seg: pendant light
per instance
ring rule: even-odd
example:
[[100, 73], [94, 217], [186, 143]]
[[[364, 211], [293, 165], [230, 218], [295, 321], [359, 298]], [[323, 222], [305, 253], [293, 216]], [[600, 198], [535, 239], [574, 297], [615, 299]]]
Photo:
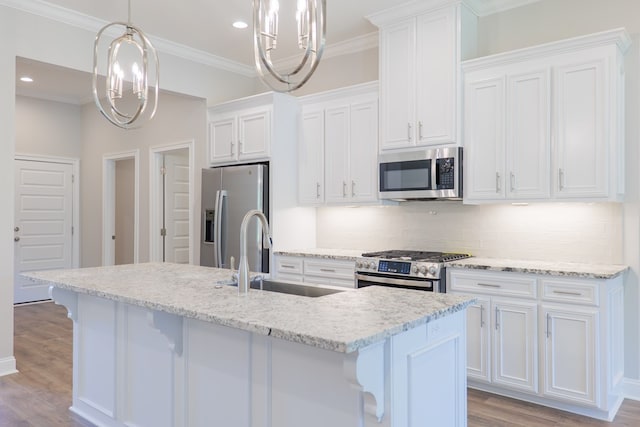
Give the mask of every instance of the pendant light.
[[[140, 127], [140, 121], [152, 119], [157, 109], [159, 86], [159, 64], [157, 52], [145, 34], [131, 23], [131, 1], [128, 0], [128, 23], [114, 22], [106, 25], [97, 33], [94, 44], [93, 73], [93, 95], [96, 105], [103, 116], [113, 124], [124, 129]], [[99, 57], [106, 57], [106, 77], [104, 86], [99, 92], [98, 69], [100, 64]], [[114, 34], [119, 30], [125, 30], [119, 37], [115, 37], [109, 44], [106, 55], [99, 55], [101, 43], [109, 33]], [[149, 106], [150, 94], [153, 105]]]
[[298, 47], [303, 53], [299, 63], [289, 71], [283, 72], [277, 71], [272, 61], [272, 52], [276, 50], [278, 38], [279, 0], [253, 0], [254, 34], [254, 52], [256, 68], [263, 81], [272, 89], [279, 92], [290, 92], [303, 86], [309, 79], [317, 67], [324, 49], [326, 30], [326, 0], [297, 0], [297, 9], [295, 13], [297, 24], [297, 41]]

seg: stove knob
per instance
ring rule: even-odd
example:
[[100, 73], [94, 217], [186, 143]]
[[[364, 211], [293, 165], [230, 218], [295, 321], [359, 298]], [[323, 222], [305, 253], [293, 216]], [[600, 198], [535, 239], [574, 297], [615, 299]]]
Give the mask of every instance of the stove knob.
[[428, 270], [430, 275], [435, 276], [436, 272], [437, 272], [437, 270], [435, 266], [430, 266]]
[[418, 267], [414, 265], [412, 268], [412, 272], [416, 274], [418, 273]]
[[360, 268], [362, 267], [362, 263], [361, 261], [357, 261], [356, 264], [356, 268]]
[[421, 266], [420, 269], [420, 273], [422, 274], [426, 274], [427, 270], [428, 269], [424, 266]]
[[370, 268], [373, 269], [377, 268], [376, 267], [376, 266], [375, 262], [371, 262], [370, 264]]

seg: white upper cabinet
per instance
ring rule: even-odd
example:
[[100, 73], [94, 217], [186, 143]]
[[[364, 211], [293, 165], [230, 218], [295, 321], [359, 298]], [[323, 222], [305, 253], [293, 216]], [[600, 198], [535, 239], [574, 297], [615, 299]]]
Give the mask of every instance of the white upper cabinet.
[[295, 126], [296, 109], [292, 106], [296, 103], [295, 98], [288, 95], [271, 92], [229, 102], [212, 107], [208, 110], [209, 116], [209, 131], [208, 160], [210, 165], [232, 164], [238, 162], [247, 162], [269, 160], [274, 132], [278, 126]]
[[365, 84], [309, 96], [303, 98], [301, 134], [299, 141], [298, 158], [299, 179], [298, 188], [299, 204], [307, 205], [369, 203], [377, 201], [377, 171], [378, 119], [377, 84]]
[[606, 32], [468, 61], [463, 64], [465, 97], [464, 114], [465, 176], [465, 202], [474, 203], [490, 201], [593, 200], [621, 200], [624, 192], [624, 96], [624, 55], [630, 41], [623, 29]]
[[609, 192], [609, 168], [610, 144], [618, 145], [615, 139], [610, 141], [608, 137], [619, 138], [614, 134], [607, 135], [607, 127], [616, 125], [616, 118], [612, 113], [611, 108], [620, 103], [616, 99], [617, 93], [614, 85], [608, 85], [607, 72], [617, 73], [617, 67], [607, 71], [607, 62], [611, 59], [607, 52], [596, 51], [569, 55], [554, 69], [554, 101], [553, 106], [557, 120], [554, 136], [556, 142], [554, 176], [554, 194], [560, 198], [607, 197]]
[[[385, 150], [447, 144], [460, 144], [460, 60], [462, 55], [475, 50], [476, 17], [463, 4], [455, 3], [437, 7], [415, 4], [385, 11], [367, 17], [370, 21], [380, 28], [380, 149]], [[462, 30], [469, 33], [470, 37], [462, 37]]]
[[315, 106], [308, 108], [303, 108], [301, 120], [300, 135], [298, 141], [298, 199], [300, 204], [305, 205], [318, 205], [324, 203], [324, 142], [325, 138], [324, 133], [324, 111], [321, 107]]

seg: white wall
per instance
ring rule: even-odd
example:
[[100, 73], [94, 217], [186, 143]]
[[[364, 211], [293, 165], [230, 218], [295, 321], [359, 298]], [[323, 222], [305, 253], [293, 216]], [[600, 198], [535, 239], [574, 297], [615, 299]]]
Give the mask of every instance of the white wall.
[[[0, 375], [15, 371], [15, 360], [13, 356], [13, 241], [12, 237], [14, 210], [14, 178], [13, 173], [6, 173], [0, 181], [0, 192], [3, 196], [5, 203], [4, 209], [0, 209]], [[14, 36], [15, 26], [14, 14], [12, 10], [0, 7], [0, 41], [9, 41], [0, 43], [0, 109], [0, 169], [6, 171], [13, 171], [15, 130], [15, 46], [11, 42]]]
[[15, 149], [17, 153], [23, 154], [44, 155], [79, 159], [81, 155], [81, 106], [20, 96], [16, 96], [15, 113], [16, 138], [15, 143]]

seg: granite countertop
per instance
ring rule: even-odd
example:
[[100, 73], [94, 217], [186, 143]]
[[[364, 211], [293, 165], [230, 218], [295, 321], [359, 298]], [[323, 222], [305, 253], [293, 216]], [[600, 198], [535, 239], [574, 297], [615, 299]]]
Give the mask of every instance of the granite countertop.
[[535, 274], [597, 279], [612, 279], [624, 273], [628, 268], [628, 266], [622, 265], [606, 265], [575, 263], [521, 260], [490, 258], [480, 258], [473, 257], [446, 263], [448, 267], [497, 271], [502, 271]]
[[279, 251], [275, 251], [274, 254], [284, 256], [299, 256], [304, 257], [306, 256], [319, 258], [341, 260], [348, 260], [355, 261], [356, 259], [361, 257], [362, 253], [369, 252], [365, 250], [343, 249], [315, 248], [308, 249], [299, 249]]
[[232, 270], [168, 263], [145, 263], [141, 264], [23, 273], [25, 277], [64, 289], [236, 328], [338, 352], [349, 353], [404, 331], [464, 309], [475, 300], [471, 297], [374, 286], [313, 298], [264, 291], [250, 290], [246, 297], [237, 296], [237, 287], [229, 286]]

